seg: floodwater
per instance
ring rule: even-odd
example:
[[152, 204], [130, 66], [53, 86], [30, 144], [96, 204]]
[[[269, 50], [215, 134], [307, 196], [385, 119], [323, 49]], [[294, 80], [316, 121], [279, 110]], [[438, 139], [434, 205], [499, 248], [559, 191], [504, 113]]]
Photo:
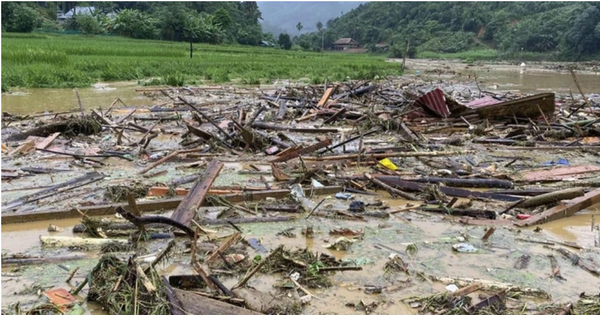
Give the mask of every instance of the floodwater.
[[[569, 72], [547, 69], [539, 65], [523, 67], [512, 65], [479, 65], [475, 66], [455, 61], [425, 60], [407, 60], [408, 76], [415, 76], [417, 70], [422, 78], [431, 80], [442, 79], [456, 79], [472, 81], [476, 74], [482, 90], [495, 91], [507, 91], [527, 93], [541, 93], [546, 92], [567, 93], [572, 92], [577, 98], [580, 94]], [[2, 111], [20, 115], [45, 113], [50, 111], [55, 113], [80, 109], [73, 89], [16, 89], [10, 93], [2, 93]], [[83, 108], [88, 109], [101, 107], [106, 108], [118, 97], [128, 106], [135, 107], [150, 105], [151, 101], [144, 97], [142, 93], [135, 89], [145, 89], [134, 82], [112, 82], [110, 83], [99, 83], [89, 88], [78, 88]], [[600, 93], [600, 72], [581, 72], [577, 71], [577, 78], [584, 93]], [[118, 103], [117, 108], [124, 105]]]
[[[334, 285], [331, 289], [310, 290], [320, 299], [313, 299], [305, 309], [304, 314], [340, 314], [355, 313], [354, 309], [347, 307], [347, 303], [363, 303], [380, 302], [376, 312], [382, 314], [415, 314], [403, 300], [413, 296], [422, 296], [444, 291], [444, 284], [426, 282], [413, 275], [407, 287], [397, 291], [374, 295], [365, 294], [364, 289], [366, 285], [389, 286], [403, 283], [408, 277], [401, 274], [387, 279], [382, 270], [392, 252], [398, 251], [411, 270], [439, 277], [458, 277], [492, 279], [503, 282], [510, 282], [522, 287], [535, 287], [550, 293], [554, 301], [573, 301], [581, 291], [597, 292], [597, 281], [589, 281], [590, 275], [578, 268], [565, 264], [561, 265], [562, 274], [570, 281], [560, 284], [549, 277], [551, 270], [546, 257], [547, 252], [540, 249], [541, 245], [515, 241], [516, 237], [529, 237], [539, 240], [554, 240], [571, 241], [587, 248], [593, 248], [598, 232], [590, 229], [591, 216], [596, 215], [596, 224], [600, 223], [600, 206], [596, 206], [568, 218], [542, 225], [539, 234], [528, 228], [517, 234], [512, 227], [500, 227], [485, 245], [480, 239], [485, 232], [484, 227], [459, 225], [441, 216], [409, 211], [393, 214], [388, 221], [369, 217], [368, 222], [336, 221], [315, 217], [282, 223], [250, 224], [242, 226], [245, 238], [258, 238], [266, 248], [272, 249], [283, 243], [290, 249], [307, 249], [334, 255], [337, 259], [352, 260], [363, 265], [363, 270], [338, 272], [333, 275]], [[476, 72], [483, 89], [506, 90], [533, 93], [552, 91], [560, 93], [577, 92], [569, 73], [529, 68], [524, 71], [515, 66], [478, 66], [456, 65], [448, 68], [459, 73], [458, 79], [465, 80]], [[2, 254], [26, 253], [31, 255], [52, 256], [82, 255], [88, 258], [81, 261], [67, 261], [60, 264], [70, 269], [81, 267], [72, 283], [78, 284], [95, 265], [96, 251], [78, 252], [40, 248], [39, 235], [54, 235], [73, 236], [72, 228], [80, 219], [66, 219], [7, 225], [2, 225]], [[39, 299], [36, 293], [20, 295], [13, 294], [33, 285], [42, 285], [46, 288], [56, 286], [71, 289], [64, 281], [69, 273], [54, 264], [27, 266], [2, 266], [2, 308], [17, 302], [30, 303]], [[78, 109], [77, 100], [72, 89], [26, 89], [2, 95], [2, 111], [20, 115]], [[117, 97], [128, 106], [136, 107], [149, 105], [153, 102], [135, 90], [140, 87], [131, 82], [98, 84], [93, 88], [79, 89], [82, 104], [86, 109], [109, 106]], [[364, 238], [353, 245], [349, 251], [334, 251], [323, 247], [337, 238], [329, 235], [329, 230], [335, 227], [365, 230]], [[245, 163], [227, 163], [214, 185], [230, 185], [250, 181], [236, 172], [248, 168]], [[264, 292], [273, 292], [273, 282], [282, 280], [282, 275], [270, 276], [258, 274], [248, 284]], [[600, 93], [600, 75], [591, 73], [577, 74], [585, 93]], [[164, 275], [195, 274], [184, 262], [173, 262], [160, 270]], [[386, 193], [381, 192], [378, 196], [359, 198], [365, 201], [383, 200], [393, 209], [404, 208], [408, 202], [401, 199], [389, 199]], [[464, 240], [481, 250], [475, 254], [460, 254], [452, 251], [452, 245]], [[515, 260], [524, 253], [532, 253], [531, 266], [526, 271], [515, 271], [513, 267]], [[447, 64], [409, 61], [409, 69], [446, 69]], [[322, 207], [347, 208], [347, 202], [329, 199]], [[299, 231], [306, 226], [313, 226], [317, 232], [314, 238], [305, 238]], [[99, 305], [88, 302], [87, 309], [94, 315], [106, 315]], [[288, 238], [274, 234], [291, 227], [297, 237]], [[406, 254], [406, 247], [412, 243], [418, 244], [418, 252], [412, 257]], [[177, 147], [176, 136], [161, 136], [159, 140]], [[109, 159], [112, 168], [122, 168], [128, 164], [116, 159]], [[225, 286], [230, 287], [237, 282], [238, 278], [222, 278]], [[49, 223], [64, 229], [60, 232], [52, 233], [47, 231]], [[131, 176], [126, 170], [111, 179], [115, 181]], [[435, 80], [436, 74], [422, 74]], [[18, 197], [17, 192], [7, 192], [9, 196]], [[160, 241], [155, 241], [152, 247], [161, 246]], [[3, 183], [3, 187], [18, 188]], [[249, 249], [251, 257], [257, 253]], [[27, 271], [16, 273], [19, 268]], [[443, 79], [443, 73], [436, 76]]]
[[[549, 69], [538, 64], [523, 67], [516, 65], [469, 65], [465, 63], [453, 61], [429, 60], [407, 60], [408, 75], [417, 75], [417, 71], [425, 79], [433, 80], [458, 78], [462, 80], [472, 81], [477, 76], [481, 89], [492, 92], [497, 91], [508, 91], [526, 93], [538, 93], [551, 92], [568, 94], [570, 90], [577, 98], [580, 94], [569, 72]], [[593, 93], [600, 94], [600, 72], [584, 71], [576, 71], [576, 75], [581, 88], [585, 94]]]

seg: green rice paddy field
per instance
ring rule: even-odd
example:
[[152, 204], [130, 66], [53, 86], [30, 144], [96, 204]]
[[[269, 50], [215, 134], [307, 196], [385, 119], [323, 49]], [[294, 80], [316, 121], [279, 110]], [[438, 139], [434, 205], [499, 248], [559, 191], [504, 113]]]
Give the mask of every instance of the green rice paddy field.
[[108, 36], [94, 36], [2, 33], [2, 91], [17, 87], [85, 87], [98, 82], [138, 80], [142, 85], [167, 85], [201, 84], [206, 80], [213, 83], [236, 82], [247, 84], [268, 83], [278, 79], [306, 79], [315, 84], [327, 80], [339, 81], [347, 79], [371, 79], [400, 74], [400, 64], [385, 62], [385, 57], [365, 54], [321, 53], [290, 51], [273, 48], [219, 45], [194, 44], [194, 57], [189, 59], [189, 43], [141, 40]]

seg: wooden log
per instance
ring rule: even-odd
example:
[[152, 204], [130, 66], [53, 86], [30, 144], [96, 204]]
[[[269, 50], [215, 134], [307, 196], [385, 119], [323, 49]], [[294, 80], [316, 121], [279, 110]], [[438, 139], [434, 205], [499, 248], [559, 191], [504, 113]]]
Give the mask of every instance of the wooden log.
[[[480, 199], [484, 200], [491, 199], [503, 201], [511, 201], [515, 202], [521, 200], [521, 198], [517, 197], [486, 192], [482, 192], [472, 191], [464, 189], [452, 187], [439, 186], [440, 191], [449, 196], [455, 197], [472, 198]], [[422, 191], [424, 185], [417, 183], [403, 180], [398, 177], [383, 175], [372, 175], [376, 178], [379, 178], [383, 182], [393, 187], [411, 191]]]
[[371, 174], [365, 173], [364, 176], [370, 181], [384, 189], [393, 195], [397, 195], [402, 197], [408, 200], [418, 200], [420, 199], [411, 194], [407, 193], [403, 191], [390, 186], [378, 179], [373, 177]]
[[[381, 158], [398, 157], [408, 157], [431, 156], [442, 156], [463, 155], [473, 153], [470, 151], [435, 151], [431, 152], [397, 152], [385, 153], [363, 154], [363, 157], [368, 158], [373, 158], [377, 159]], [[305, 160], [310, 161], [320, 161], [343, 160], [354, 160], [358, 158], [360, 154], [350, 154], [348, 155], [325, 156], [319, 157], [306, 157]]]
[[35, 146], [36, 149], [46, 149], [60, 134], [60, 132], [56, 132], [49, 136], [44, 140], [40, 143]]
[[187, 226], [189, 226], [197, 210], [202, 204], [210, 187], [220, 172], [224, 165], [224, 164], [216, 160], [212, 160], [207, 167], [202, 177], [199, 178], [194, 186], [182, 201], [174, 212], [171, 218]]
[[184, 311], [183, 305], [179, 300], [174, 289], [167, 278], [164, 275], [160, 277], [165, 285], [165, 292], [166, 292], [169, 303], [170, 310], [172, 315], [187, 315]]
[[333, 122], [339, 118], [339, 117], [345, 113], [346, 113], [347, 109], [345, 106], [344, 108], [343, 108], [330, 117], [323, 122], [324, 125], [329, 124]]
[[87, 238], [78, 237], [58, 236], [40, 236], [40, 240], [42, 245], [47, 246], [59, 247], [82, 246], [101, 246], [105, 244], [114, 243], [120, 243], [125, 244], [129, 241], [125, 239], [109, 239]]
[[285, 100], [280, 100], [279, 103], [279, 107], [278, 112], [276, 118], [276, 120], [283, 120], [285, 116], [287, 107], [287, 104]]
[[[47, 220], [52, 220], [70, 218], [77, 218], [81, 217], [80, 211], [90, 216], [111, 215], [116, 213], [116, 207], [122, 207], [130, 212], [132, 210], [127, 203], [115, 203], [81, 207], [77, 209], [57, 210], [51, 210], [38, 212], [20, 213], [6, 213], [2, 215], [1, 224], [9, 224]], [[230, 202], [259, 201], [270, 197], [275, 198], [284, 198], [290, 195], [290, 191], [285, 189], [250, 192], [222, 195], [221, 197]], [[177, 208], [183, 199], [182, 197], [176, 197], [167, 199], [146, 201], [137, 202], [137, 207], [142, 213], [169, 210]], [[342, 186], [328, 186], [320, 188], [313, 188], [310, 192], [316, 195], [327, 195], [334, 194], [342, 190]]]
[[438, 208], [420, 207], [415, 209], [416, 210], [439, 213], [442, 214], [447, 214], [455, 216], [465, 216], [477, 218], [482, 218], [495, 220], [497, 216], [496, 212], [491, 210], [483, 210], [461, 209], [450, 209]]
[[298, 157], [304, 154], [306, 154], [310, 153], [327, 146], [331, 145], [332, 142], [331, 139], [327, 139], [314, 144], [313, 144], [307, 147], [292, 152], [288, 154], [286, 154], [279, 156], [271, 161], [272, 163], [277, 162], [285, 162]]
[[96, 172], [91, 172], [80, 177], [58, 184], [51, 186], [50, 187], [32, 194], [22, 197], [16, 199], [9, 202], [4, 206], [2, 210], [6, 210], [15, 208], [27, 203], [29, 203], [53, 196], [57, 194], [90, 184], [100, 180], [104, 178], [103, 174]]
[[516, 223], [516, 225], [522, 227], [545, 223], [571, 216], [577, 212], [600, 202], [600, 188], [591, 191], [582, 196], [565, 202], [557, 206], [535, 215], [526, 220]]
[[593, 262], [585, 261], [587, 260], [583, 259], [578, 255], [567, 250], [563, 248], [558, 248], [557, 251], [567, 258], [575, 265], [577, 265], [583, 269], [596, 276], [600, 276], [600, 267], [596, 266]]
[[427, 177], [423, 177], [416, 179], [406, 179], [409, 181], [424, 183], [442, 183], [447, 186], [460, 187], [485, 188], [504, 188], [509, 189], [514, 187], [513, 183], [507, 180], [489, 179], [473, 179], [451, 178]]
[[571, 188], [558, 191], [548, 193], [532, 197], [518, 202], [510, 206], [507, 210], [514, 208], [531, 208], [548, 204], [567, 199], [575, 199], [573, 198], [584, 196], [584, 188]]
[[296, 128], [277, 125], [259, 122], [252, 123], [253, 128], [265, 129], [270, 130], [276, 130], [293, 132], [302, 133], [316, 133], [320, 134], [325, 133], [337, 133], [340, 131], [336, 128]]
[[72, 256], [50, 257], [36, 257], [14, 258], [2, 258], [1, 263], [3, 267], [9, 265], [14, 265], [12, 264], [21, 265], [46, 264], [56, 264], [61, 263], [66, 261], [87, 259], [87, 255], [70, 255]]
[[277, 217], [257, 217], [239, 218], [221, 219], [207, 220], [203, 220], [201, 223], [205, 225], [223, 225], [231, 223], [237, 224], [252, 223], [258, 223], [279, 222], [283, 222], [290, 221], [296, 219], [294, 216], [286, 217], [279, 216]]

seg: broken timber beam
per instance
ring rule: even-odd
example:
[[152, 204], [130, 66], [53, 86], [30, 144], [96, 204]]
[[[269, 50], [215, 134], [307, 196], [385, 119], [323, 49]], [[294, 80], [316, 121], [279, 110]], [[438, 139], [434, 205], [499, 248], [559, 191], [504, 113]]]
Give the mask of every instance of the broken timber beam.
[[332, 141], [331, 139], [327, 139], [317, 143], [301, 149], [299, 150], [293, 151], [288, 154], [284, 154], [278, 157], [271, 161], [270, 160], [271, 163], [276, 162], [284, 162], [298, 157], [302, 155], [303, 154], [307, 154], [328, 146], [331, 145]]
[[535, 215], [526, 220], [516, 223], [517, 226], [525, 227], [549, 222], [571, 216], [577, 212], [600, 202], [600, 187], [587, 193], [583, 196], [575, 198], [557, 206]]
[[[442, 156], [461, 155], [473, 153], [470, 151], [434, 151], [432, 152], [395, 152], [385, 153], [363, 154], [362, 157], [367, 158], [375, 158], [404, 157], [431, 156]], [[336, 155], [332, 156], [310, 157], [306, 157], [305, 160], [310, 161], [317, 161], [340, 160], [356, 160], [360, 154], [350, 154], [348, 155]]]
[[[38, 212], [16, 213], [8, 213], [2, 214], [1, 224], [8, 224], [70, 218], [77, 218], [81, 217], [80, 211], [89, 216], [111, 215], [116, 213], [116, 207], [122, 207], [128, 211], [132, 211], [130, 205], [126, 202], [124, 203], [119, 203], [88, 206], [63, 210], [53, 210]], [[274, 190], [238, 193], [226, 195], [220, 195], [221, 198], [230, 202], [259, 201], [270, 197], [275, 198], [284, 198], [290, 195], [290, 191], [286, 189]], [[171, 210], [177, 208], [184, 198], [176, 197], [174, 198], [146, 201], [140, 201], [136, 203], [139, 210], [143, 213]], [[310, 192], [319, 195], [327, 195], [334, 194], [342, 190], [342, 186], [328, 186], [319, 188], [312, 188]]]
[[187, 226], [189, 226], [197, 210], [202, 204], [210, 187], [220, 172], [224, 165], [224, 164], [216, 160], [212, 160], [208, 165], [204, 174], [196, 182], [194, 186], [178, 206], [171, 218]]
[[337, 133], [340, 131], [336, 128], [293, 128], [277, 125], [259, 122], [254, 122], [252, 125], [253, 128], [265, 129], [270, 130], [275, 130], [295, 132], [302, 133]]

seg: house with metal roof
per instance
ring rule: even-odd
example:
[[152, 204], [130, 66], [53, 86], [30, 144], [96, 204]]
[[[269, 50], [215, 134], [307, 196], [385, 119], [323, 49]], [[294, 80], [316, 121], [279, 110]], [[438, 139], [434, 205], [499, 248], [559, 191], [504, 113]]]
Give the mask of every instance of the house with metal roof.
[[341, 50], [354, 49], [359, 47], [359, 43], [351, 38], [341, 38], [339, 39], [333, 43], [333, 49], [336, 50]]

